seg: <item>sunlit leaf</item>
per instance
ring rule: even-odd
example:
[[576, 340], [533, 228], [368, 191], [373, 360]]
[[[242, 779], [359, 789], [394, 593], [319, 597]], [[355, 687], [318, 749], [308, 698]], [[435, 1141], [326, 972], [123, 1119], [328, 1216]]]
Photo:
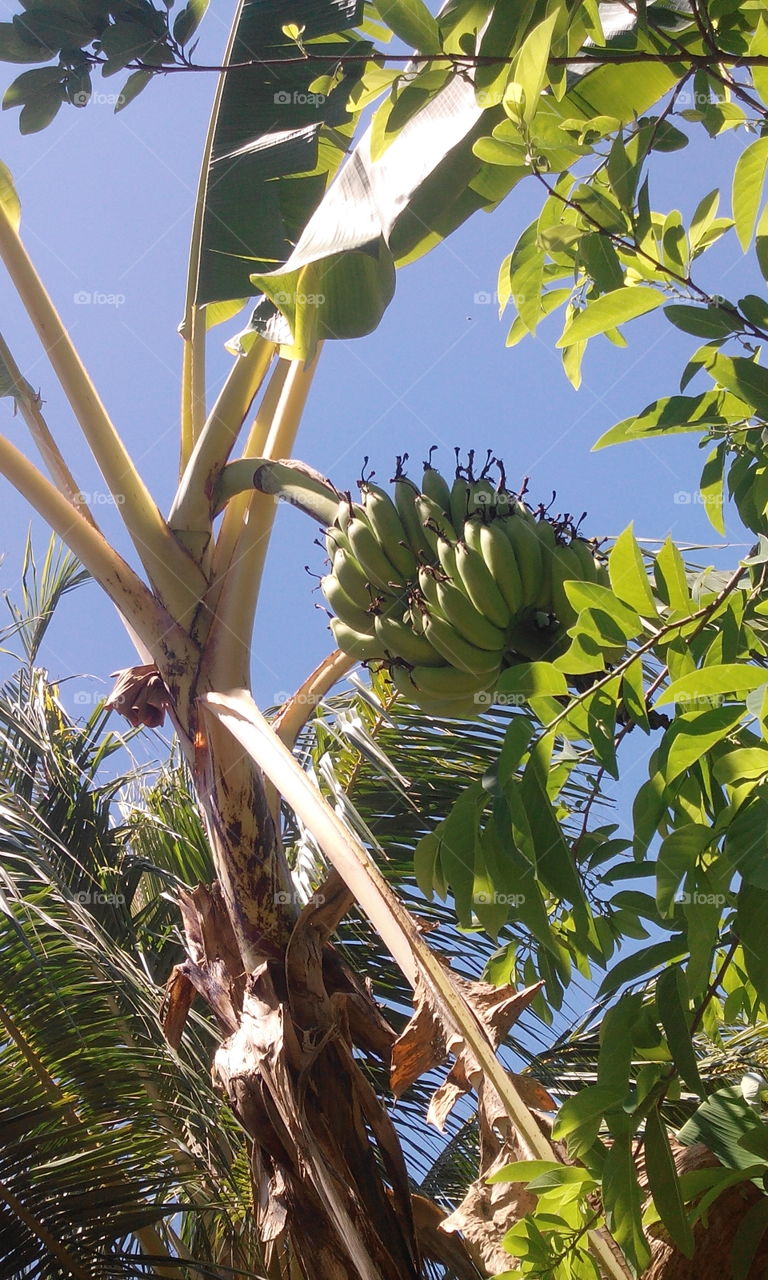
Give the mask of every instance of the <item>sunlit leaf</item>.
[[647, 286], [637, 285], [615, 290], [596, 299], [576, 314], [566, 327], [556, 345], [560, 347], [566, 347], [602, 333], [632, 319], [636, 318], [660, 306], [664, 302], [663, 294]]

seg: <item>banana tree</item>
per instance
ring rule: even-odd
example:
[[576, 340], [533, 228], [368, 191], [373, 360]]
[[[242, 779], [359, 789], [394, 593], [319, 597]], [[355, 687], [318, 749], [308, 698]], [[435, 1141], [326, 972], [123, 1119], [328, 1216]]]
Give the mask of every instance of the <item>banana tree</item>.
[[[364, 986], [330, 944], [340, 920], [357, 900], [417, 995], [417, 1015], [400, 1055], [400, 1083], [410, 1078], [407, 1051], [426, 1032], [456, 1055], [466, 1079], [477, 1079], [487, 1117], [495, 1116], [512, 1149], [541, 1160], [559, 1159], [547, 1132], [494, 1051], [494, 1021], [481, 1013], [477, 995], [445, 968], [368, 854], [296, 761], [291, 749], [312, 708], [353, 665], [344, 653], [332, 652], [270, 724], [248, 693], [251, 640], [261, 575], [279, 494], [331, 525], [344, 501], [331, 484], [289, 461], [324, 339], [361, 335], [375, 326], [393, 294], [396, 266], [425, 251], [474, 211], [497, 203], [528, 171], [485, 162], [477, 143], [505, 118], [504, 96], [510, 61], [531, 102], [539, 95], [556, 31], [562, 67], [600, 32], [596, 6], [530, 5], [509, 23], [501, 6], [448, 5], [439, 26], [419, 3], [378, 5], [378, 11], [428, 62], [391, 91], [383, 112], [344, 159], [361, 113], [382, 84], [358, 3], [295, 3], [287, 35], [277, 6], [242, 1], [235, 16], [204, 151], [184, 306], [179, 487], [167, 518], [161, 514], [113, 424], [23, 245], [17, 196], [8, 173], [0, 172], [0, 254], [125, 523], [139, 567], [131, 567], [105, 539], [6, 343], [0, 350], [3, 390], [14, 398], [50, 470], [50, 480], [7, 440], [0, 441], [0, 470], [63, 539], [112, 600], [136, 643], [141, 664], [122, 674], [111, 700], [136, 723], [154, 724], [169, 714], [200, 803], [217, 878], [180, 899], [188, 956], [171, 974], [165, 1009], [166, 1034], [176, 1044], [196, 997], [211, 1009], [221, 1036], [214, 1072], [251, 1143], [250, 1162], [255, 1220], [270, 1277], [302, 1274], [309, 1280], [386, 1280], [422, 1274], [420, 1227], [397, 1134], [358, 1063], [361, 1052], [390, 1061], [393, 1037]], [[301, 906], [281, 843], [277, 819], [278, 796], [289, 805], [334, 868], [319, 897]], [[235, 343], [231, 372], [210, 406], [205, 385], [206, 330], [257, 291], [263, 298]], [[619, 69], [607, 66], [551, 99], [561, 120], [588, 119], [614, 105]], [[676, 68], [620, 68], [627, 116], [650, 105], [675, 82]], [[603, 1227], [586, 1231], [592, 1253], [605, 1276], [627, 1276], [627, 1266]], [[280, 119], [283, 94], [323, 92], [323, 112], [297, 127], [295, 111]], [[496, 1004], [516, 998], [502, 988]]]

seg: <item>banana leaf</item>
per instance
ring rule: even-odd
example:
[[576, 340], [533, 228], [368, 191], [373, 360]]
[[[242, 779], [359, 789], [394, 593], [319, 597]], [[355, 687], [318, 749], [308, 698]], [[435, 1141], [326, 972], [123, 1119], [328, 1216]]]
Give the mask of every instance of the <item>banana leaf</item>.
[[[395, 269], [430, 250], [479, 209], [491, 209], [532, 171], [527, 167], [484, 163], [475, 145], [505, 119], [504, 110], [464, 73], [406, 68], [403, 84], [395, 85], [315, 209], [289, 258], [279, 268], [253, 273], [251, 283], [266, 296], [254, 312], [248, 329], [283, 345], [290, 356], [308, 358], [322, 339], [359, 337], [375, 329], [395, 292]], [[660, 100], [677, 79], [668, 66], [627, 65], [604, 65], [588, 71], [581, 65], [571, 73], [569, 91], [559, 100], [547, 98], [547, 111], [556, 126], [560, 120], [606, 114], [628, 121]], [[627, 40], [627, 24], [622, 20], [608, 39], [609, 45]], [[454, 17], [451, 5], [445, 6], [442, 33], [449, 34]], [[490, 51], [505, 59], [510, 51], [505, 44]], [[603, 5], [605, 21], [614, 16], [615, 5]]]
[[[347, 104], [359, 70], [346, 67], [313, 89], [318, 73], [317, 63], [303, 60], [297, 43], [284, 34], [283, 25], [287, 20], [300, 31], [302, 47], [310, 51], [318, 44], [323, 55], [330, 57], [364, 53], [371, 47], [354, 33], [363, 11], [363, 0], [296, 0], [288, 11], [282, 1], [242, 0], [225, 60], [229, 66], [258, 60], [255, 66], [240, 66], [221, 75], [202, 187], [202, 225], [193, 295], [195, 305], [241, 299], [254, 293], [248, 277], [256, 269], [268, 269], [286, 259], [343, 157], [355, 120]], [[286, 64], [275, 68], [276, 59]]]

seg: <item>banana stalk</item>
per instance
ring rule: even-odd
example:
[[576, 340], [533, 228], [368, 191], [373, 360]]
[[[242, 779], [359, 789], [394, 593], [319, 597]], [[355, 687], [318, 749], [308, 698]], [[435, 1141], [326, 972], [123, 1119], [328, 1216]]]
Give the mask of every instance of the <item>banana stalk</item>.
[[169, 515], [169, 526], [188, 547], [199, 563], [205, 560], [210, 547], [212, 515], [212, 494], [222, 470], [235, 444], [250, 406], [262, 383], [276, 350], [273, 344], [257, 338], [245, 355], [237, 357], [202, 430], [185, 469]]
[[57, 488], [96, 529], [96, 523], [85, 499], [62, 455], [49, 429], [41, 408], [41, 400], [30, 384], [23, 376], [4, 338], [0, 333], [0, 369], [4, 369], [13, 385], [12, 395], [36, 446]]
[[192, 660], [194, 651], [190, 640], [159, 601], [101, 534], [10, 441], [0, 436], [0, 471], [70, 548], [104, 589], [157, 661], [164, 658], [172, 664]]
[[274, 496], [293, 505], [325, 526], [333, 523], [342, 497], [328, 480], [308, 465], [294, 460], [244, 457], [229, 464], [222, 471], [215, 491], [214, 514], [218, 514], [233, 496], [251, 489]]
[[[225, 508], [220, 528], [212, 554], [212, 587], [209, 593], [209, 605], [215, 613], [213, 601], [215, 593], [220, 587], [233, 563], [235, 550], [245, 524], [249, 522], [251, 510], [256, 508], [261, 501], [254, 492], [243, 492], [230, 499]], [[290, 361], [280, 358], [274, 365], [246, 440], [243, 455], [253, 457], [263, 455], [282, 398], [286, 380], [292, 366]]]
[[[437, 998], [444, 1018], [469, 1048], [483, 1072], [497, 1092], [511, 1120], [533, 1158], [557, 1161], [558, 1155], [524, 1103], [512, 1079], [504, 1069], [474, 1013], [442, 964], [427, 946], [407, 910], [401, 904], [359, 840], [349, 832], [285, 746], [280, 742], [248, 694], [242, 691], [230, 695], [210, 694], [201, 701], [206, 722], [215, 721], [226, 727], [243, 749], [254, 759], [313, 834], [326, 856], [341, 876], [390, 951], [412, 988], [421, 976]], [[616, 1258], [602, 1234], [595, 1229], [589, 1232], [590, 1247], [610, 1280], [628, 1280], [629, 1270]]]
[[[205, 216], [207, 187], [215, 132], [226, 73], [222, 73], [218, 80], [204, 144], [195, 203], [188, 261], [184, 316], [179, 329], [183, 342], [181, 412], [180, 478], [183, 474], [205, 423], [205, 354], [206, 322], [204, 312], [196, 303], [200, 270], [203, 225]], [[231, 59], [245, 0], [239, 0], [230, 29], [223, 61], [225, 67]]]
[[175, 617], [190, 616], [206, 583], [199, 570], [170, 531], [138, 473], [87, 373], [73, 344], [24, 247], [6, 206], [0, 201], [0, 255], [33, 324], [112, 495], [119, 499], [118, 507], [144, 567]]
[[[221, 564], [215, 555], [213, 561], [215, 574], [210, 597], [207, 601], [212, 624], [208, 642], [211, 688], [248, 686], [251, 638], [262, 574], [276, 512], [276, 502], [265, 495], [254, 493], [250, 501], [246, 514], [232, 546], [231, 559]], [[317, 364], [317, 355], [312, 363], [292, 362], [283, 383], [263, 451], [266, 461], [290, 457]], [[230, 535], [232, 525], [225, 525], [220, 533]]]

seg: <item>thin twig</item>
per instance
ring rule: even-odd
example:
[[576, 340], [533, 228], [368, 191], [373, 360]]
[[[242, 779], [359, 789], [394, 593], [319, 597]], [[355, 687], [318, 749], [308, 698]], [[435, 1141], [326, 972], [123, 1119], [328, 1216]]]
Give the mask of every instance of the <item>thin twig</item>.
[[601, 235], [626, 253], [643, 259], [656, 269], [685, 288], [701, 302], [731, 315], [737, 319], [742, 329], [760, 341], [768, 342], [768, 331], [757, 326], [742, 315], [738, 308], [729, 303], [715, 299], [698, 285], [690, 275], [682, 275], [664, 264], [637, 244], [618, 233], [609, 231], [595, 218], [576, 201], [558, 191], [549, 183], [541, 172], [534, 169], [534, 175], [551, 196], [561, 201], [563, 205], [575, 211], [582, 217]]
[[705, 606], [686, 617], [664, 625], [647, 640], [637, 647], [625, 660], [592, 684], [587, 690], [574, 696], [566, 707], [551, 721], [543, 727], [541, 737], [547, 735], [572, 713], [574, 709], [595, 692], [623, 674], [638, 657], [652, 649], [663, 638], [670, 633], [688, 625], [692, 622], [700, 620], [700, 625], [696, 627], [689, 638], [689, 642], [699, 634], [707, 622], [737, 585], [743, 574], [743, 567], [740, 565], [719, 593]]
[[[478, 67], [513, 65], [516, 56], [455, 54], [444, 53], [434, 54], [392, 54], [379, 51], [367, 54], [322, 54], [309, 51], [303, 54], [282, 58], [257, 58], [229, 64], [192, 64], [155, 66], [136, 60], [126, 65], [128, 69], [138, 69], [161, 75], [189, 72], [220, 73], [251, 68], [276, 68], [299, 64], [331, 65], [340, 67], [370, 63], [380, 66], [388, 64], [407, 64], [417, 66], [445, 64], [460, 72]], [[700, 69], [717, 76], [716, 64], [745, 68], [768, 66], [768, 55], [734, 54], [718, 51], [716, 56], [709, 54], [696, 54], [681, 47], [681, 52], [613, 51], [596, 48], [594, 53], [584, 52], [575, 55], [551, 56], [548, 64], [555, 67], [598, 66], [608, 63], [620, 65], [638, 63], [674, 66], [688, 63], [693, 70]], [[89, 55], [91, 65], [99, 65], [106, 60]]]

